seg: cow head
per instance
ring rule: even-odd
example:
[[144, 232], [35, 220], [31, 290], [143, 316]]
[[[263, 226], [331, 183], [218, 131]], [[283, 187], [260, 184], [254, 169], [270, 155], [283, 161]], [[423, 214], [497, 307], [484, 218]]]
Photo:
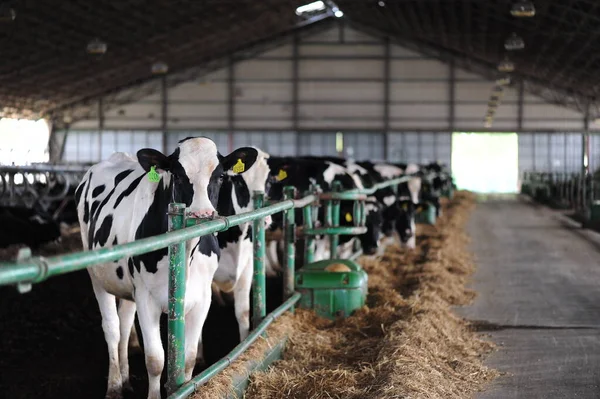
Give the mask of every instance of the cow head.
[[412, 199], [408, 198], [404, 198], [397, 201], [394, 208], [396, 212], [395, 223], [395, 227], [402, 243], [406, 243], [415, 233], [414, 229], [415, 225], [414, 219], [416, 214], [428, 208], [428, 204], [424, 203], [414, 203]]
[[382, 233], [383, 220], [382, 207], [378, 201], [374, 199], [368, 199], [365, 206], [365, 210], [367, 213], [366, 222], [367, 232], [359, 237], [361, 242], [361, 246], [365, 255], [372, 255], [376, 253], [379, 246], [379, 240]]
[[[241, 174], [233, 170], [229, 170], [225, 174], [219, 197], [219, 200], [217, 209], [220, 215], [228, 216], [253, 210], [254, 206], [252, 196], [254, 191], [268, 192], [268, 180], [270, 169], [266, 161], [269, 159], [269, 154], [255, 147], [251, 147], [257, 152], [256, 161]], [[265, 218], [267, 225], [271, 224], [271, 216]]]
[[161, 178], [167, 173], [168, 178], [172, 183], [172, 199], [176, 202], [185, 203], [190, 213], [196, 217], [207, 217], [213, 214], [217, 205], [219, 191], [222, 183], [224, 173], [231, 171], [236, 174], [241, 174], [250, 169], [257, 159], [258, 153], [254, 148], [246, 147], [238, 149], [224, 157], [218, 153], [215, 143], [207, 137], [189, 137], [180, 141], [177, 148], [171, 155], [167, 156], [154, 149], [142, 149], [137, 152], [138, 161], [145, 171], [150, 172], [153, 167]]

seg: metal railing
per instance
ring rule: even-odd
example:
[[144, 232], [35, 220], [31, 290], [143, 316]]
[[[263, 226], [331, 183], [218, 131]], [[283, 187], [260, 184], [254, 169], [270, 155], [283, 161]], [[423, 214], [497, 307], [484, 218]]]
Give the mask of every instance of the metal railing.
[[[186, 398], [199, 387], [230, 364], [263, 333], [270, 323], [287, 310], [291, 310], [301, 297], [295, 290], [295, 255], [296, 231], [295, 208], [303, 208], [305, 250], [304, 263], [311, 263], [314, 259], [314, 243], [316, 235], [330, 235], [331, 258], [335, 258], [339, 235], [354, 235], [366, 232], [366, 220], [365, 203], [367, 196], [383, 188], [396, 187], [414, 177], [409, 175], [377, 184], [368, 189], [358, 189], [341, 192], [341, 186], [338, 181], [333, 183], [333, 192], [320, 194], [318, 186], [314, 186], [300, 199], [294, 199], [296, 190], [292, 187], [284, 187], [284, 200], [264, 207], [264, 192], [253, 192], [255, 210], [241, 214], [209, 220], [186, 219], [184, 204], [170, 203], [168, 212], [169, 232], [159, 235], [115, 246], [51, 257], [20, 257], [17, 262], [0, 263], [0, 285], [16, 285], [19, 292], [24, 293], [32, 289], [32, 284], [39, 283], [51, 277], [138, 255], [168, 247], [169, 266], [168, 347], [167, 371], [168, 375], [167, 390], [171, 398]], [[254, 260], [254, 272], [252, 286], [253, 312], [253, 332], [224, 358], [184, 384], [184, 368], [185, 322], [184, 318], [185, 278], [185, 242], [194, 238], [223, 231], [246, 222], [253, 222], [252, 232]], [[285, 302], [266, 316], [265, 238], [264, 217], [284, 211], [284, 231], [285, 251], [283, 273]], [[340, 226], [340, 204], [342, 200], [356, 201], [353, 210], [353, 226]], [[317, 211], [321, 201], [325, 202], [325, 227], [316, 227]]]
[[598, 203], [600, 199], [600, 176], [595, 176], [591, 174], [584, 175], [580, 173], [562, 173], [534, 172], [529, 171], [524, 172], [521, 192], [530, 196], [538, 202], [545, 203], [554, 207], [573, 210], [586, 220], [590, 218], [590, 211], [592, 206]]

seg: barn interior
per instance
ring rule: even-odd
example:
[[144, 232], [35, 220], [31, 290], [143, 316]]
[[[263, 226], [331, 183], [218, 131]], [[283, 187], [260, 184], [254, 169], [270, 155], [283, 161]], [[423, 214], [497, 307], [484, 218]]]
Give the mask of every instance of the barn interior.
[[[499, 327], [496, 338], [509, 344], [490, 360], [490, 367], [516, 374], [496, 382], [477, 398], [560, 397], [596, 397], [592, 369], [600, 363], [598, 355], [596, 271], [600, 225], [600, 88], [600, 3], [593, 0], [322, 0], [234, 0], [113, 1], [0, 0], [0, 262], [14, 262], [23, 245], [46, 257], [82, 250], [74, 192], [88, 169], [119, 151], [131, 154], [148, 147], [170, 155], [184, 137], [210, 137], [224, 156], [241, 147], [255, 146], [275, 157], [340, 157], [350, 161], [427, 165], [438, 163], [450, 170], [456, 189], [479, 193], [477, 209], [467, 227], [478, 264], [474, 287], [482, 299], [460, 313], [467, 319], [484, 320]], [[10, 398], [101, 397], [105, 390], [107, 357], [100, 316], [86, 270], [81, 270], [34, 285], [32, 292], [21, 294], [11, 286], [0, 286], [0, 390]], [[233, 303], [224, 307], [213, 300], [204, 331], [207, 365], [217, 362], [239, 343]], [[131, 355], [133, 397], [144, 397], [147, 382], [143, 354]], [[268, 277], [268, 312], [282, 303], [282, 280]], [[18, 212], [51, 221], [50, 232], [40, 227], [28, 228]], [[544, 369], [522, 353], [531, 353], [545, 360]], [[550, 377], [568, 354], [565, 369]], [[559, 342], [553, 355], [548, 340]], [[522, 374], [514, 367], [518, 363], [526, 364]], [[166, 341], [166, 317], [161, 330]], [[568, 346], [581, 344], [570, 354]]]

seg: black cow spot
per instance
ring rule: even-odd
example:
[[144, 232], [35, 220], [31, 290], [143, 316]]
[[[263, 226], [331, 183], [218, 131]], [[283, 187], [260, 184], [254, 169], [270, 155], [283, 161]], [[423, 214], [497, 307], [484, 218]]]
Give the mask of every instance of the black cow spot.
[[81, 196], [86, 182], [85, 180], [81, 182], [81, 183], [77, 188], [75, 192], [75, 203], [78, 205], [80, 202]]
[[122, 267], [120, 266], [116, 269], [116, 273], [119, 279], [123, 279], [124, 274], [123, 271]]
[[88, 178], [86, 189], [84, 196], [84, 215], [83, 217], [84, 223], [88, 223], [90, 216], [88, 200], [89, 188], [91, 184], [91, 180], [93, 175], [91, 172]]
[[129, 258], [127, 264], [128, 262], [128, 269], [131, 276], [133, 276], [134, 272], [134, 263], [133, 258]]
[[112, 245], [113, 246], [119, 245], [118, 244], [117, 239], [116, 235], [115, 235]]
[[95, 198], [101, 194], [105, 190], [106, 186], [105, 185], [101, 185], [94, 188], [94, 189], [92, 193], [92, 198]]
[[213, 253], [217, 255], [217, 258], [220, 259], [221, 252], [219, 246], [217, 239], [212, 234], [207, 236], [201, 236], [196, 246], [192, 250], [192, 254], [191, 259], [193, 259], [193, 255], [196, 250], [205, 256], [210, 257]]
[[92, 204], [90, 214], [91, 212], [92, 218], [94, 214], [95, 216], [95, 212], [98, 207], [99, 206], [101, 202], [99, 201], [94, 201]]
[[124, 179], [135, 170], [131, 169], [128, 169], [116, 175], [114, 181], [114, 186], [116, 186]]
[[[116, 201], [112, 209], [116, 209], [122, 200], [126, 197], [132, 194], [139, 184], [142, 179], [146, 174], [144, 173], [130, 183], [129, 187], [125, 190], [118, 196]], [[161, 186], [163, 185], [158, 185]]]
[[[140, 239], [158, 235], [168, 231], [168, 224], [167, 213], [168, 207], [171, 197], [170, 193], [173, 185], [172, 180], [168, 188], [164, 188], [163, 184], [156, 185], [153, 201], [137, 229], [135, 235], [135, 239]], [[146, 270], [150, 273], [155, 273], [158, 269], [158, 262], [168, 254], [168, 249], [164, 248], [159, 250], [133, 257], [133, 262], [138, 272], [140, 272], [141, 262], [143, 262]], [[138, 183], [131, 182], [137, 186]]]
[[107, 215], [102, 222], [102, 223], [96, 233], [94, 239], [94, 246], [98, 245], [102, 247], [105, 245], [112, 229], [113, 215]]

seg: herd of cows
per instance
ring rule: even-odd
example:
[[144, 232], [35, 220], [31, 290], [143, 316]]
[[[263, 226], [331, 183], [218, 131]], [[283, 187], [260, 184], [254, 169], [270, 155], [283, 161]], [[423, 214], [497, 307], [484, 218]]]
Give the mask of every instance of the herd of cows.
[[[365, 255], [375, 254], [382, 239], [398, 236], [402, 244], [409, 248], [415, 247], [415, 214], [428, 206], [434, 206], [439, 215], [441, 193], [453, 184], [449, 173], [439, 164], [415, 165], [350, 161], [341, 158], [308, 156], [288, 157], [271, 156], [255, 147], [242, 147], [225, 156], [221, 155], [213, 141], [204, 137], [190, 137], [180, 141], [176, 150], [170, 156], [153, 149], [140, 149], [135, 157], [119, 152], [90, 168], [75, 191], [73, 205], [76, 209], [84, 250], [90, 250], [117, 245], [168, 232], [167, 212], [170, 201], [185, 203], [188, 216], [201, 219], [238, 214], [253, 210], [252, 192], [263, 191], [271, 202], [283, 199], [284, 187], [293, 185], [299, 198], [317, 184], [323, 192], [331, 191], [333, 182], [340, 182], [344, 190], [369, 187], [396, 177], [411, 176], [395, 190], [391, 188], [381, 189], [368, 198], [366, 208], [367, 233], [357, 237], [340, 236], [337, 255], [344, 258], [358, 240]], [[102, 317], [102, 326], [108, 348], [109, 362], [107, 398], [121, 398], [124, 389], [130, 389], [128, 347], [137, 343], [134, 319], [137, 312], [142, 335], [149, 382], [148, 398], [160, 398], [160, 378], [164, 365], [164, 354], [159, 325], [160, 317], [168, 308], [168, 254], [164, 249], [87, 269]], [[210, 306], [213, 290], [232, 293], [240, 339], [248, 336], [250, 315], [250, 290], [253, 272], [251, 223], [244, 223], [219, 233], [193, 239], [186, 244], [187, 284], [185, 307], [185, 379], [190, 380], [195, 364], [203, 361], [201, 332]], [[266, 250], [266, 265], [269, 275], [277, 274], [282, 264], [282, 241], [271, 241]], [[29, 222], [56, 229], [42, 237], [36, 238], [35, 245], [60, 237], [59, 221], [35, 215]], [[315, 237], [315, 260], [328, 258], [331, 250], [327, 237]], [[340, 201], [340, 225], [352, 225], [353, 201]], [[280, 213], [264, 219], [268, 229], [274, 232], [283, 228], [283, 217]], [[301, 226], [304, 214], [297, 208], [296, 221]], [[322, 206], [318, 214], [319, 223], [324, 223]]]

